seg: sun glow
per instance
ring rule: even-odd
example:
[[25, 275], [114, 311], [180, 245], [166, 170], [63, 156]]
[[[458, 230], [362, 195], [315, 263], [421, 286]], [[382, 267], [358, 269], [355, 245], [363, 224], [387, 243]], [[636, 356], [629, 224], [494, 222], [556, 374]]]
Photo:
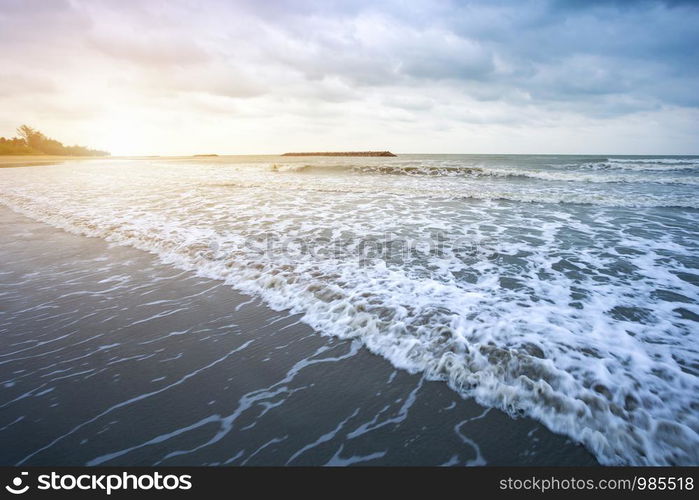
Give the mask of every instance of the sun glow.
[[100, 120], [96, 123], [95, 130], [95, 141], [116, 156], [122, 156], [152, 154], [152, 144], [148, 140], [148, 135], [146, 127], [139, 125], [140, 121], [134, 114], [125, 112], [117, 114], [111, 114]]

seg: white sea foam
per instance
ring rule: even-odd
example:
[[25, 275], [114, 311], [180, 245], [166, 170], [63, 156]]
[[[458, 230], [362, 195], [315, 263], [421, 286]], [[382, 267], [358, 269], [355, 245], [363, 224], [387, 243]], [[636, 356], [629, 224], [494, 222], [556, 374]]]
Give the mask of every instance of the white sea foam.
[[632, 163], [641, 164], [645, 163], [652, 164], [666, 164], [671, 165], [675, 164], [684, 165], [699, 165], [699, 158], [693, 157], [671, 157], [669, 158], [610, 158], [608, 161], [612, 163]]
[[307, 164], [294, 163], [290, 164], [277, 163], [271, 164], [268, 171], [284, 174], [359, 174], [381, 176], [385, 175], [415, 177], [494, 178], [526, 178], [558, 182], [656, 184], [672, 184], [699, 185], [699, 161], [695, 162], [688, 160], [668, 163], [644, 161], [603, 161], [537, 166], [531, 169], [525, 166], [472, 164], [465, 165], [452, 162], [408, 162], [394, 161], [381, 164], [331, 163]]
[[580, 165], [572, 165], [583, 169], [602, 170], [634, 171], [647, 172], [662, 172], [683, 171], [687, 173], [695, 173], [699, 172], [699, 159], [695, 158], [686, 158], [684, 159], [611, 159], [603, 161], [587, 162]]
[[553, 181], [603, 183], [641, 183], [678, 184], [699, 185], [699, 176], [679, 175], [650, 176], [646, 175], [631, 175], [623, 173], [588, 173], [584, 171], [576, 170], [575, 171], [518, 169], [490, 167], [469, 172], [465, 175], [505, 177], [521, 177]]
[[[110, 170], [99, 164], [0, 170], [0, 201], [17, 211], [66, 230], [153, 252], [163, 261], [217, 279], [264, 298], [272, 307], [303, 313], [303, 320], [322, 333], [357, 340], [398, 367], [446, 381], [456, 390], [486, 405], [539, 419], [551, 429], [583, 442], [604, 464], [699, 464], [699, 349], [695, 337], [699, 312], [699, 238], [695, 210], [625, 209], [642, 199], [672, 205], [667, 193], [653, 190], [596, 192], [588, 188], [541, 188], [498, 185], [458, 178], [399, 178], [395, 176], [309, 175], [301, 179], [268, 169], [269, 164], [221, 166], [126, 163]], [[362, 255], [363, 244], [385, 240], [417, 243], [412, 251], [400, 254]], [[590, 200], [591, 205], [499, 202], [518, 198], [533, 202]], [[610, 198], [624, 197], [622, 208], [607, 208], [604, 197]], [[418, 243], [440, 241], [446, 244], [425, 249]], [[288, 243], [269, 247], [269, 239]], [[496, 196], [494, 188], [512, 195]]]

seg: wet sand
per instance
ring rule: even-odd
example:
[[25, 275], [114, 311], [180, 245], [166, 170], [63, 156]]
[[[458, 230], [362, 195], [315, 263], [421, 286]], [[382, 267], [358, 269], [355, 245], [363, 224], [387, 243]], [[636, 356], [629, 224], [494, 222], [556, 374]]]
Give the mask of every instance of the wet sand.
[[41, 155], [4, 155], [0, 157], [0, 168], [9, 168], [33, 166], [40, 166], [60, 164], [68, 160], [77, 159], [72, 157], [51, 156]]
[[585, 449], [528, 418], [515, 419], [462, 398], [443, 384], [398, 370], [354, 342], [322, 337], [286, 311], [275, 311], [221, 283], [172, 268], [149, 253], [67, 233], [0, 208], [0, 304], [0, 465], [461, 465], [593, 465], [597, 462]]

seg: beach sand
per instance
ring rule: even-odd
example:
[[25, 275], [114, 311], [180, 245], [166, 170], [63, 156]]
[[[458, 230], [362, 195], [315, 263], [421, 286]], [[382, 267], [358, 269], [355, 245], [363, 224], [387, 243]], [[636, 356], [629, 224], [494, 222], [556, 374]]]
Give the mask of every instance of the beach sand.
[[[236, 155], [232, 156], [228, 155], [192, 155], [170, 156], [111, 156], [107, 157], [73, 156], [38, 155], [0, 155], [0, 168], [10, 168], [53, 165], [58, 165], [70, 162], [94, 161], [98, 160], [102, 162], [105, 161], [134, 160], [166, 162], [190, 162], [194, 160], [199, 164], [229, 164], [232, 162], [239, 162], [251, 159], [263, 157], [275, 158], [281, 155]], [[301, 162], [304, 158], [284, 158], [284, 161], [294, 161]]]
[[498, 410], [489, 410], [460, 397], [441, 382], [431, 382], [397, 369], [353, 342], [320, 336], [294, 315], [276, 311], [218, 281], [201, 278], [158, 262], [154, 256], [132, 248], [112, 246], [102, 240], [77, 236], [34, 221], [1, 207], [0, 257], [3, 263], [0, 286], [3, 308], [0, 317], [0, 382], [3, 410], [0, 417], [0, 463], [4, 465], [243, 465], [320, 465], [325, 464], [408, 465], [473, 464], [568, 465], [597, 463], [584, 448], [552, 433], [530, 418], [513, 419]]
[[17, 167], [38, 166], [55, 165], [64, 163], [68, 161], [82, 161], [99, 159], [103, 160], [107, 157], [69, 156], [40, 155], [2, 155], [0, 158], [0, 168], [10, 168]]

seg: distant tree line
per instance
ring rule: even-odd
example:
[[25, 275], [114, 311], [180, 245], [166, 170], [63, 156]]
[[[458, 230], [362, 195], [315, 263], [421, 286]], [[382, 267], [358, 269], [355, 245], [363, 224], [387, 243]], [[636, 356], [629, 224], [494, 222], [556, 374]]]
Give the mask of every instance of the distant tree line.
[[35, 129], [26, 125], [23, 125], [16, 129], [19, 137], [10, 138], [0, 137], [0, 155], [48, 155], [71, 156], [107, 156], [111, 153], [104, 151], [90, 149], [82, 146], [66, 146], [56, 140], [49, 138], [42, 133]]

